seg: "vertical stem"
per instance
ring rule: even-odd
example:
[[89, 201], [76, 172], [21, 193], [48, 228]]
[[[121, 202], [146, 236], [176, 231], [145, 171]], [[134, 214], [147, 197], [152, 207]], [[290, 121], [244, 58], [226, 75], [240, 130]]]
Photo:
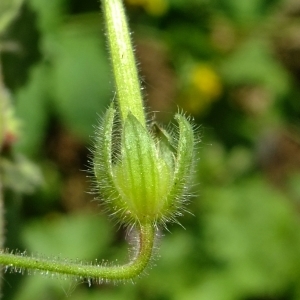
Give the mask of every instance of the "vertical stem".
[[122, 121], [124, 122], [128, 113], [131, 112], [139, 121], [144, 126], [146, 126], [145, 117], [143, 106], [140, 83], [138, 78], [138, 74], [128, 27], [122, 0], [103, 0], [103, 10], [106, 21], [106, 29], [108, 42], [111, 55], [112, 65], [115, 77], [115, 82], [117, 91], [119, 107]]

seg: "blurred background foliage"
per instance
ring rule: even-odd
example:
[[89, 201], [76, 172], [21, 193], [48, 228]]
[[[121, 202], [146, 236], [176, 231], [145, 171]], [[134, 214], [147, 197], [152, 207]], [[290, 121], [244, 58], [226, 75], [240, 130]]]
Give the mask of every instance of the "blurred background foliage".
[[[221, 300], [300, 300], [300, 39], [300, 0], [126, 0], [148, 111], [153, 111], [160, 122], [167, 124], [176, 110], [184, 110], [195, 119], [201, 141], [198, 146], [198, 157], [195, 167], [195, 185], [192, 191], [194, 195], [188, 208], [194, 215], [186, 214], [180, 221], [186, 229], [171, 224], [160, 245], [160, 259], [134, 284], [110, 284], [98, 286], [50, 276], [22, 276], [18, 274], [5, 274], [3, 284], [5, 299], [26, 300], [72, 299], [77, 300], [111, 299], [186, 300], [198, 299]], [[128, 254], [124, 231], [111, 223], [88, 192], [90, 184], [86, 172], [93, 128], [114, 94], [113, 81], [103, 31], [103, 22], [98, 1], [60, 0], [0, 0], [1, 58], [3, 78], [6, 88], [1, 87], [1, 101], [10, 107], [7, 114], [10, 124], [1, 135], [4, 145], [1, 158], [1, 170], [5, 187], [6, 247], [40, 255], [88, 261], [96, 259], [125, 262]]]

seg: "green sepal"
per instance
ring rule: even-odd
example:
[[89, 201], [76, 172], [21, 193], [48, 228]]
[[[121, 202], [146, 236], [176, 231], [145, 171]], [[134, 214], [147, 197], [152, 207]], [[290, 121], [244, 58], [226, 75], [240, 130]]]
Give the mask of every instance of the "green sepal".
[[156, 147], [156, 145], [151, 135], [131, 113], [126, 118], [122, 135], [121, 148], [121, 156], [120, 163], [115, 166], [114, 173], [114, 178], [116, 186], [123, 200], [127, 203], [128, 207], [127, 213], [134, 219], [140, 222], [156, 222], [160, 216], [160, 212], [163, 210], [164, 200], [171, 187], [173, 177], [172, 170], [169, 165]]
[[109, 204], [113, 200], [120, 197], [114, 187], [113, 173], [112, 168], [112, 151], [113, 146], [112, 142], [113, 138], [113, 134], [114, 120], [116, 112], [112, 104], [107, 110], [102, 120], [101, 126], [98, 127], [96, 134], [96, 142], [95, 147], [93, 164], [97, 187], [100, 193], [106, 200]]
[[189, 184], [190, 176], [192, 169], [194, 149], [194, 134], [192, 126], [186, 118], [180, 114], [176, 114], [175, 119], [178, 123], [178, 141], [176, 146], [177, 150], [175, 160], [175, 164], [173, 176], [173, 183], [166, 200], [165, 209], [163, 213], [163, 221], [167, 221], [170, 219], [174, 219], [174, 215], [180, 213], [180, 209], [183, 205]]
[[[114, 124], [116, 110], [111, 106], [107, 111], [98, 130], [96, 148], [94, 156], [94, 170], [96, 177], [98, 190], [102, 195], [108, 208], [118, 221], [125, 224], [166, 222], [175, 218], [179, 214], [184, 202], [192, 166], [194, 147], [194, 136], [192, 127], [186, 118], [179, 114], [175, 116], [178, 126], [177, 139], [163, 129], [155, 128], [157, 134], [155, 138], [137, 119], [130, 112], [123, 124]], [[116, 145], [118, 149], [117, 154], [113, 155], [116, 151]], [[119, 144], [114, 144], [115, 138]]]
[[176, 153], [176, 150], [173, 144], [173, 140], [171, 135], [163, 128], [160, 126], [155, 122], [152, 125], [152, 129], [154, 137], [152, 138], [155, 138], [157, 142], [157, 146], [159, 149], [160, 153], [166, 162], [169, 164], [170, 168], [174, 168], [174, 157]]

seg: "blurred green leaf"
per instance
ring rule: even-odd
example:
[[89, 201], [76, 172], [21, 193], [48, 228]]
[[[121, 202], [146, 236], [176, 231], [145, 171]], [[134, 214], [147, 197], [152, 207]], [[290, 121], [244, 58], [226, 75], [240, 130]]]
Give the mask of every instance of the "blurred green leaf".
[[225, 300], [238, 300], [242, 298], [238, 291], [230, 281], [230, 280], [226, 274], [223, 276], [219, 276], [220, 274], [213, 272], [207, 272], [205, 276], [198, 284], [191, 287], [188, 287], [181, 292], [176, 295], [174, 299], [177, 300], [183, 300], [202, 299]]
[[[158, 299], [168, 297], [173, 298], [188, 285], [192, 283], [190, 274], [195, 279], [195, 274], [191, 270], [188, 259], [193, 252], [193, 243], [192, 236], [188, 234], [184, 230], [173, 232], [169, 235], [165, 236], [159, 250], [160, 257], [159, 262], [153, 269], [148, 271], [151, 273], [151, 279], [148, 277], [142, 278], [139, 282], [143, 291], [145, 298], [150, 299]], [[156, 294], [152, 294], [154, 290]]]
[[22, 134], [16, 146], [16, 149], [32, 157], [39, 153], [45, 136], [46, 125], [48, 120], [47, 107], [49, 94], [48, 93], [48, 85], [49, 81], [47, 68], [41, 64], [33, 68], [30, 73], [28, 84], [19, 90], [18, 94], [16, 96], [17, 100], [16, 105], [16, 115], [20, 118], [22, 127], [21, 130]]
[[206, 189], [205, 195], [207, 212], [205, 216], [205, 228], [209, 251], [220, 264], [219, 275], [231, 278], [231, 284], [242, 292], [259, 293], [266, 291], [272, 294], [288, 287], [289, 282], [299, 279], [299, 264], [298, 255], [300, 250], [299, 221], [292, 205], [284, 195], [271, 188], [260, 178], [244, 181], [237, 186]]
[[35, 11], [37, 15], [37, 27], [41, 33], [40, 42], [40, 48], [47, 60], [51, 60], [60, 50], [59, 40], [59, 36], [62, 27], [64, 23], [66, 4], [64, 0], [54, 0], [50, 1], [44, 0], [28, 0], [32, 7]]
[[103, 45], [99, 39], [98, 31], [85, 30], [85, 27], [76, 26], [72, 26], [64, 29], [61, 33], [61, 47], [53, 66], [53, 89], [54, 101], [58, 113], [66, 126], [83, 138], [87, 139], [90, 135], [92, 131], [92, 127], [96, 122], [98, 113], [102, 112], [107, 105], [112, 95], [112, 87], [110, 83], [110, 79], [111, 73], [104, 49]]
[[261, 19], [265, 18], [272, 10], [270, 9], [281, 0], [274, 0], [242, 0], [244, 1], [228, 0], [224, 1], [222, 0], [218, 0], [219, 4], [222, 9], [227, 12], [228, 16], [240, 25], [249, 26], [254, 24]]
[[64, 4], [65, 0], [54, 0], [50, 1], [44, 0], [28, 0], [33, 9], [37, 12], [38, 16], [38, 26], [43, 34], [43, 36], [55, 33], [56, 34], [63, 21]]
[[47, 219], [32, 222], [25, 227], [22, 234], [24, 242], [29, 252], [39, 253], [51, 257], [57, 256], [64, 258], [86, 260], [96, 259], [98, 256], [100, 251], [104, 251], [110, 241], [112, 236], [111, 231], [111, 226], [97, 215], [89, 213], [83, 213], [76, 215], [72, 215], [64, 217], [57, 214], [49, 215]]
[[14, 300], [34, 300], [65, 299], [71, 296], [75, 289], [79, 283], [73, 281], [73, 279], [59, 278], [59, 276], [49, 278], [49, 276], [42, 276], [39, 275], [35, 276], [26, 276], [22, 282], [20, 286], [15, 295]]
[[112, 287], [114, 288], [100, 289], [98, 290], [100, 291], [81, 291], [77, 293], [72, 296], [72, 300], [100, 300], [98, 299], [105, 300], [116, 300], [131, 299], [133, 292], [134, 289], [131, 287], [122, 286], [121, 288], [116, 286]]
[[281, 96], [287, 92], [289, 87], [289, 78], [286, 71], [283, 68], [275, 59], [271, 52], [268, 43], [255, 39], [250, 39], [244, 43], [227, 59], [223, 62], [222, 71], [224, 78], [229, 84], [234, 86], [243, 85], [261, 85], [265, 87], [276, 96]]
[[23, 3], [23, 0], [1, 0], [0, 5], [0, 33], [4, 31], [12, 20], [15, 18], [18, 13], [22, 3]]

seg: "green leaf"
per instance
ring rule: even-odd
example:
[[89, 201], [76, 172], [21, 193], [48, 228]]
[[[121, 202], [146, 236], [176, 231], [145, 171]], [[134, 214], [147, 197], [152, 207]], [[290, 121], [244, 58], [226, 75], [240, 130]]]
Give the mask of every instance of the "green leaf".
[[249, 39], [238, 48], [228, 59], [224, 61], [222, 68], [223, 77], [230, 85], [261, 85], [265, 87], [277, 96], [279, 96], [288, 92], [289, 84], [289, 77], [284, 69], [273, 56], [268, 43], [257, 39]]
[[43, 142], [47, 120], [48, 117], [47, 112], [47, 104], [49, 99], [47, 98], [48, 84], [49, 79], [48, 74], [48, 70], [44, 65], [40, 64], [31, 70], [29, 78], [28, 84], [19, 90], [16, 96], [17, 99], [16, 104], [16, 114], [21, 121], [21, 128], [22, 134], [16, 145], [17, 149], [23, 153], [32, 157], [36, 156], [40, 152], [41, 146]]
[[62, 24], [63, 20], [63, 0], [54, 0], [50, 1], [44, 0], [28, 0], [31, 6], [36, 10], [38, 17], [38, 25], [39, 29], [43, 34], [43, 38], [50, 36], [48, 35], [54, 35], [52, 34], [57, 32]]
[[109, 82], [110, 73], [109, 66], [104, 50], [99, 40], [100, 33], [88, 30], [86, 32], [84, 26], [70, 26], [72, 27], [63, 29], [60, 40], [61, 44], [53, 65], [53, 89], [54, 101], [57, 111], [65, 125], [76, 134], [87, 140], [92, 131], [92, 127], [95, 122], [98, 113], [102, 111], [107, 104], [111, 95], [112, 88]]
[[19, 11], [22, 3], [23, 3], [23, 0], [1, 0], [0, 3], [0, 33], [4, 31], [12, 20], [15, 18]]
[[221, 9], [227, 13], [231, 19], [232, 19], [236, 22], [241, 25], [247, 26], [247, 27], [261, 20], [265, 19], [271, 10], [270, 6], [277, 4], [278, 0], [269, 1], [267, 0], [245, 0], [241, 1], [231, 0], [227, 0], [225, 1], [219, 1]]
[[258, 294], [267, 291], [271, 294], [275, 294], [279, 289], [284, 290], [289, 287], [289, 282], [293, 282], [298, 277], [300, 244], [298, 216], [294, 208], [286, 197], [277, 190], [268, 185], [261, 177], [246, 180], [236, 185], [221, 187], [212, 186], [206, 189], [202, 206], [206, 212], [205, 217], [205, 232], [206, 246], [213, 260], [223, 266], [220, 270], [215, 269], [217, 277], [227, 277], [227, 285], [232, 285], [237, 292], [244, 293]]
[[29, 252], [38, 253], [51, 257], [58, 256], [62, 258], [89, 260], [97, 258], [99, 254], [99, 251], [103, 251], [107, 247], [112, 235], [110, 231], [109, 226], [105, 221], [95, 214], [84, 212], [78, 215], [70, 215], [64, 217], [60, 215], [49, 215], [48, 218], [41, 221], [39, 220], [32, 222], [23, 229], [22, 236], [23, 240]]

